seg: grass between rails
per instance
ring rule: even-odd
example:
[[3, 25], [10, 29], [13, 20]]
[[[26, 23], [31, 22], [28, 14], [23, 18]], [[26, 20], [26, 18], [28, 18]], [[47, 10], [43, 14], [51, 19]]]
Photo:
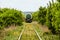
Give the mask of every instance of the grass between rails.
[[23, 28], [23, 26], [18, 26], [14, 27], [12, 26], [8, 28], [6, 28], [1, 32], [0, 36], [0, 40], [17, 40]]
[[42, 38], [43, 33], [38, 24], [36, 23], [38, 22], [34, 22], [32, 23], [34, 27], [38, 33], [41, 38]]
[[39, 40], [39, 39], [36, 34], [31, 23], [26, 23], [25, 26], [25, 30], [22, 35], [21, 40]]
[[[50, 32], [50, 30], [47, 30], [47, 28], [44, 27], [43, 29], [40, 28], [43, 27], [43, 26], [40, 25], [40, 24], [38, 24], [36, 22], [32, 24], [37, 27], [34, 27], [37, 31], [42, 39], [42, 40], [60, 40], [59, 38], [59, 35], [57, 34], [55, 35]], [[44, 29], [46, 29], [44, 30]], [[45, 30], [46, 30], [46, 31]]]
[[50, 33], [50, 30], [46, 31], [48, 30], [45, 31], [45, 29], [47, 29], [45, 26], [42, 30], [41, 27], [43, 27], [39, 24], [35, 22], [31, 22], [33, 23], [24, 23], [24, 25], [20, 26], [15, 26], [17, 27], [13, 26], [12, 26], [8, 28], [3, 29], [5, 30], [0, 30], [0, 40], [17, 40], [25, 24], [25, 29], [22, 35], [22, 36], [21, 40], [39, 40], [37, 37], [36, 33], [34, 32], [33, 27], [34, 25], [34, 29], [35, 28], [42, 39], [43, 40], [59, 40], [59, 35], [52, 35], [54, 34]]

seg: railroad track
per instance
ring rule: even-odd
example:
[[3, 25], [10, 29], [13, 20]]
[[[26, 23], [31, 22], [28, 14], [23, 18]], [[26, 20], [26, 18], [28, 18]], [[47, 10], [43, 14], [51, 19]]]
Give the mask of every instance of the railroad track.
[[18, 39], [19, 40], [42, 40], [38, 33], [34, 27], [33, 24], [29, 23], [25, 23], [27, 24], [24, 24], [24, 27]]

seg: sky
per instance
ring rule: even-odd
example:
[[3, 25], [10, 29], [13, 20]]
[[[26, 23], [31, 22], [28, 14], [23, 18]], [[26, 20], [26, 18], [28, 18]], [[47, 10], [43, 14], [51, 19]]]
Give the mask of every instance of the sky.
[[47, 3], [50, 3], [48, 2], [52, 0], [0, 0], [0, 8], [12, 8], [23, 11], [37, 11], [38, 10], [40, 6], [44, 6], [42, 7], [47, 6]]

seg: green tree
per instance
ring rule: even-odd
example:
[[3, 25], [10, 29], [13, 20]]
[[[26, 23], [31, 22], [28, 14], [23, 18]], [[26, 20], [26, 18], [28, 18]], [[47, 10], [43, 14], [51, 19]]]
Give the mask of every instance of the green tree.
[[8, 27], [8, 26], [13, 24], [18, 25], [22, 25], [23, 19], [22, 12], [14, 9], [4, 8], [0, 10], [0, 14], [1, 12], [0, 17], [0, 28]]
[[46, 8], [44, 7], [40, 7], [39, 10], [38, 17], [39, 23], [43, 24], [42, 25], [46, 22], [46, 17], [45, 19], [46, 13]]

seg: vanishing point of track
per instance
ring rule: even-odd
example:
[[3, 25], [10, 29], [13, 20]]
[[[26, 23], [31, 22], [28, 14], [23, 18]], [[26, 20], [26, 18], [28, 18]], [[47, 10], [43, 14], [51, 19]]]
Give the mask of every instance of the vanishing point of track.
[[34, 27], [37, 27], [30, 23], [26, 23], [25, 22], [24, 27], [22, 31], [19, 36], [18, 40], [42, 40], [38, 33]]

